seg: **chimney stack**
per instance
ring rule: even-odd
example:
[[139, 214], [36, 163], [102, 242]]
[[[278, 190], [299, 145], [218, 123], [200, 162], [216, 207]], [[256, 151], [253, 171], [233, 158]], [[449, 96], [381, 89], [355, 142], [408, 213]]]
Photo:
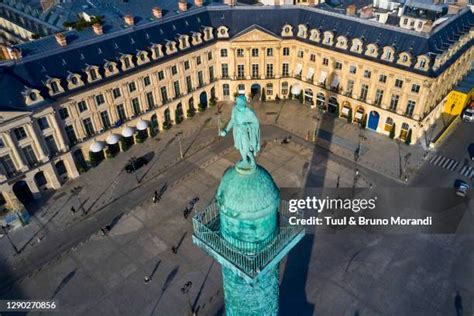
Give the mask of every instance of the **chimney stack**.
[[179, 0], [178, 2], [178, 6], [179, 10], [185, 12], [183, 11], [187, 11], [187, 4], [186, 0]]
[[200, 7], [203, 5], [203, 0], [194, 0], [194, 2], [195, 6]]
[[134, 25], [134, 17], [130, 15], [125, 15], [124, 17], [124, 21], [127, 25], [132, 26]]
[[56, 33], [55, 36], [55, 38], [58, 44], [62, 47], [68, 46], [67, 45], [67, 41], [65, 35], [61, 33]]
[[353, 5], [349, 5], [346, 9], [346, 15], [351, 16], [355, 16], [356, 14], [356, 10], [357, 12], [356, 6], [352, 4]]
[[13, 60], [17, 60], [22, 58], [22, 53], [20, 49], [15, 47], [9, 47], [7, 48], [8, 56], [4, 56], [6, 57]]
[[99, 23], [94, 23], [92, 27], [95, 34], [100, 35], [104, 34], [103, 33], [103, 28], [101, 24]]
[[162, 18], [162, 11], [160, 7], [154, 7], [152, 10], [153, 15], [154, 17], [160, 19], [158, 18]]

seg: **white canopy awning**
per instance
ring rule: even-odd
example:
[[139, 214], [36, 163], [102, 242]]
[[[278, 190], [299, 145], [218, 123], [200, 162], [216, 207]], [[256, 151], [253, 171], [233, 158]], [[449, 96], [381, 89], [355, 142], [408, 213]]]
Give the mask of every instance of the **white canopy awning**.
[[339, 84], [339, 77], [335, 74], [332, 81], [331, 86], [333, 87], [337, 87]]
[[344, 106], [342, 109], [342, 114], [347, 115], [349, 114], [349, 108]]
[[122, 136], [125, 137], [129, 137], [133, 136], [134, 132], [134, 129], [130, 127], [125, 127], [122, 131]]
[[319, 82], [322, 83], [324, 83], [326, 79], [327, 75], [327, 72], [323, 71], [322, 70], [319, 78]]
[[364, 112], [363, 110], [358, 110], [355, 115], [355, 118], [358, 119], [362, 119]]
[[102, 142], [96, 141], [91, 144], [90, 149], [91, 152], [96, 153], [101, 152], [104, 148], [104, 143]]
[[120, 140], [120, 138], [121, 136], [117, 134], [111, 134], [107, 137], [106, 142], [106, 143], [110, 145], [114, 145], [118, 143]]
[[296, 84], [292, 86], [291, 91], [292, 94], [297, 96], [300, 95], [300, 94], [302, 90], [301, 86], [298, 84]]
[[307, 75], [307, 79], [312, 79], [314, 75], [314, 71], [315, 72], [314, 68], [310, 67], [309, 67]]
[[297, 64], [295, 70], [295, 75], [297, 75], [301, 74], [302, 69], [303, 65], [301, 64]]
[[136, 126], [139, 131], [146, 130], [149, 124], [149, 122], [148, 121], [140, 120], [138, 121]]

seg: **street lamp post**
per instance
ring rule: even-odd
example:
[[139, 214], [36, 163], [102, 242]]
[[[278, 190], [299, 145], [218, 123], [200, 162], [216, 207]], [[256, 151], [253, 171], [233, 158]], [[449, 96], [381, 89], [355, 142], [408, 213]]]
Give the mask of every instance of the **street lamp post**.
[[81, 186], [77, 186], [73, 188], [72, 187], [71, 191], [70, 191], [72, 195], [75, 195], [78, 201], [80, 207], [82, 211], [83, 215], [86, 215], [87, 213], [84, 208], [84, 206], [79, 196], [79, 194], [82, 190], [82, 188]]

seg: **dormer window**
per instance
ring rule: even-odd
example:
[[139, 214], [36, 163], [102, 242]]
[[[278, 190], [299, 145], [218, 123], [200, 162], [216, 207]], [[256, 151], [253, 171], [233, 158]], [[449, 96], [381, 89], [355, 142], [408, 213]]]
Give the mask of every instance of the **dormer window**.
[[204, 30], [204, 40], [206, 41], [208, 41], [214, 38], [213, 37], [212, 27], [205, 27]]
[[25, 104], [27, 105], [31, 105], [35, 104], [44, 100], [42, 96], [40, 94], [39, 90], [28, 88], [26, 88], [22, 93], [25, 99]]
[[368, 56], [375, 57], [377, 57], [378, 53], [378, 48], [376, 44], [369, 44], [367, 47], [366, 53], [364, 53]]
[[192, 36], [192, 44], [195, 45], [202, 43], [202, 34], [198, 32], [194, 32]]
[[290, 37], [288, 36], [293, 36], [293, 33], [292, 26], [288, 24], [287, 24], [283, 26], [281, 34], [283, 36]]
[[224, 26], [222, 26], [218, 28], [217, 34], [218, 38], [228, 38], [229, 36], [228, 32], [228, 28]]
[[166, 54], [171, 54], [177, 51], [176, 47], [176, 43], [173, 41], [168, 41], [166, 45]]
[[388, 61], [392, 62], [394, 58], [394, 53], [395, 53], [393, 48], [391, 47], [384, 47], [382, 55], [382, 59]]
[[312, 41], [319, 42], [320, 40], [320, 34], [319, 30], [315, 29], [312, 29], [310, 32], [310, 40]]
[[101, 77], [98, 71], [98, 67], [96, 66], [87, 65], [85, 69], [86, 75], [87, 73], [87, 78], [88, 82], [93, 82], [97, 80], [101, 79]]
[[119, 72], [118, 71], [117, 64], [114, 62], [106, 61], [106, 62], [104, 66], [105, 74], [106, 76], [110, 76], [115, 74]]
[[302, 38], [306, 38], [307, 36], [307, 27], [304, 25], [300, 24], [298, 27], [298, 34], [297, 36]]
[[83, 83], [79, 75], [75, 73], [69, 73], [69, 74], [66, 79], [68, 84], [68, 89], [73, 89], [83, 85]]
[[189, 47], [189, 40], [187, 35], [183, 35], [179, 37], [179, 48], [181, 49], [185, 49]]
[[97, 75], [97, 70], [95, 69], [91, 69], [90, 71], [90, 75], [91, 81], [93, 81], [97, 80], [98, 76]]
[[352, 45], [350, 50], [353, 52], [360, 53], [362, 53], [362, 49], [363, 45], [362, 41], [359, 39], [353, 39], [352, 41]]
[[137, 54], [137, 63], [140, 65], [147, 63], [150, 61], [148, 55], [146, 51], [139, 51]]
[[333, 38], [334, 36], [332, 32], [328, 31], [326, 31], [325, 33], [324, 31], [323, 44], [329, 45], [333, 45]]
[[429, 62], [429, 60], [427, 56], [423, 55], [417, 58], [417, 62], [415, 66], [415, 68], [423, 70], [428, 70]]
[[343, 36], [340, 36], [337, 38], [336, 47], [343, 49], [347, 49], [347, 38]]
[[157, 44], [153, 44], [151, 48], [152, 53], [152, 57], [153, 59], [157, 59], [163, 56], [162, 47], [161, 45]]
[[28, 95], [30, 99], [30, 100], [34, 102], [38, 100], [38, 93], [36, 92], [32, 92]]
[[51, 95], [55, 95], [65, 91], [64, 90], [60, 84], [60, 83], [59, 79], [55, 78], [48, 78], [48, 80], [46, 82], [46, 86], [48, 87], [50, 96]]
[[402, 52], [399, 56], [397, 63], [402, 65], [409, 66], [411, 65], [411, 56], [406, 52]]

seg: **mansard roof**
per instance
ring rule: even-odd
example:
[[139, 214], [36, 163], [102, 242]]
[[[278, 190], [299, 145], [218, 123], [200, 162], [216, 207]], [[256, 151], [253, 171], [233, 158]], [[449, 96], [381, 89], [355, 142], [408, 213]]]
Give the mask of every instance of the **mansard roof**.
[[[137, 25], [107, 34], [107, 25], [104, 26], [104, 35], [97, 35], [91, 30], [79, 32], [73, 31], [65, 33], [68, 45], [61, 48], [52, 36], [19, 45], [23, 56], [20, 60], [3, 62], [0, 66], [0, 89], [7, 92], [0, 100], [0, 111], [25, 108], [22, 92], [28, 87], [39, 90], [47, 103], [54, 101], [54, 97], [49, 97], [44, 83], [47, 77], [59, 78], [65, 88], [65, 79], [70, 72], [81, 74], [83, 81], [87, 82], [84, 70], [88, 65], [99, 66], [103, 72], [102, 66], [108, 61], [120, 62], [120, 57], [124, 54], [136, 55], [138, 51], [148, 50], [154, 44], [165, 45], [167, 41], [177, 39], [181, 33], [190, 35], [194, 32], [203, 32], [205, 27], [217, 28], [223, 25], [229, 29], [229, 39], [218, 40], [229, 40], [256, 25], [260, 28], [279, 36], [284, 25], [290, 24], [294, 29], [295, 39], [328, 49], [327, 45], [296, 37], [298, 24], [306, 24], [309, 30], [316, 28], [322, 32], [331, 31], [335, 36], [344, 35], [349, 39], [360, 38], [365, 44], [376, 43], [379, 47], [390, 46], [394, 47], [397, 53], [408, 52], [413, 56], [426, 55], [432, 57], [443, 53], [463, 34], [468, 32], [474, 25], [474, 15], [469, 9], [454, 17], [450, 18], [431, 33], [420, 33], [357, 18], [317, 9], [292, 6], [269, 7], [210, 5], [200, 8], [194, 7], [187, 11], [166, 15], [161, 19], [142, 25]], [[429, 76], [436, 76], [461, 55], [472, 44], [472, 40], [456, 53], [440, 68], [426, 72], [341, 49], [334, 47], [330, 49], [387, 64], [395, 67]], [[213, 40], [192, 46], [184, 51], [180, 51], [143, 65], [135, 67], [125, 72], [130, 72], [174, 58], [182, 54], [209, 44], [217, 40], [215, 35]], [[76, 92], [116, 77], [106, 77], [101, 74], [103, 79], [74, 90]], [[61, 97], [70, 92], [66, 90]]]

